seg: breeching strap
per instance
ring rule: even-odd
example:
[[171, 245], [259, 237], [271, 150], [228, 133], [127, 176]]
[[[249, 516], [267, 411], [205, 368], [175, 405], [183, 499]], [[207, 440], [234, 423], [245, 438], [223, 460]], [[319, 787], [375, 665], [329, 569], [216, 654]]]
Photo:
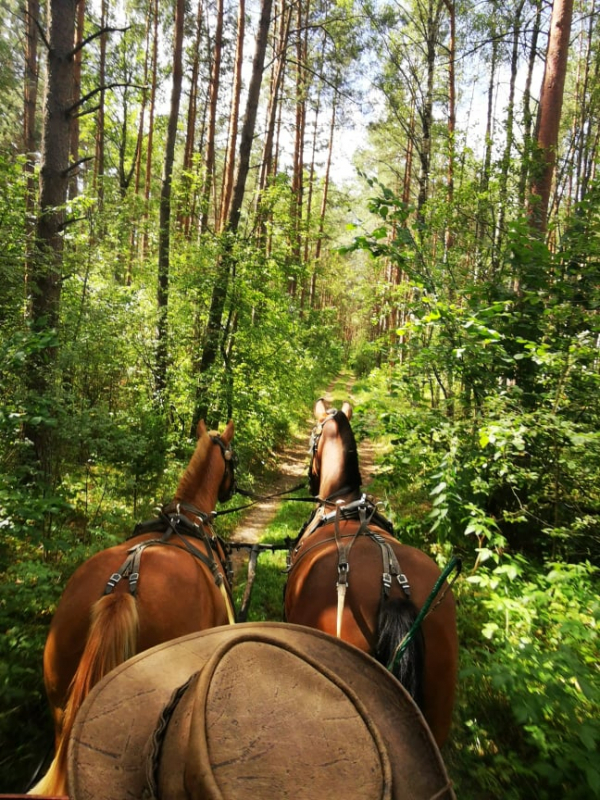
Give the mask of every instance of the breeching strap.
[[410, 629], [395, 649], [394, 654], [390, 662], [387, 666], [388, 671], [394, 672], [403, 654], [426, 616], [430, 610], [431, 605], [438, 594], [443, 584], [451, 573], [456, 569], [456, 573], [453, 578], [449, 583], [447, 589], [449, 589], [459, 576], [462, 568], [462, 562], [460, 558], [453, 555], [436, 582], [429, 596], [423, 605]]

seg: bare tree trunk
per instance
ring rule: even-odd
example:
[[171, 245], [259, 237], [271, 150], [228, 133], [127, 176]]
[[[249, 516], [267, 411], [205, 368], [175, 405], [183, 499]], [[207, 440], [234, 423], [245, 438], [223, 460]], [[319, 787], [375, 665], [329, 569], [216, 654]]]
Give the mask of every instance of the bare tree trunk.
[[[74, 93], [73, 100], [74, 104], [78, 103], [81, 95], [82, 50], [80, 46], [83, 39], [85, 15], [85, 0], [78, 0], [77, 5], [76, 30], [75, 38], [76, 52], [74, 58]], [[74, 165], [79, 162], [79, 120], [77, 116], [74, 116], [72, 121], [71, 142], [71, 160]], [[78, 193], [78, 170], [74, 170], [70, 180], [69, 193], [69, 197], [74, 198]]]
[[25, 54], [23, 136], [23, 146], [26, 160], [24, 167], [27, 176], [26, 191], [26, 222], [27, 248], [26, 255], [24, 291], [27, 295], [27, 285], [31, 269], [32, 247], [35, 231], [35, 225], [34, 220], [36, 196], [35, 167], [35, 154], [38, 149], [38, 138], [36, 130], [36, 115], [39, 77], [38, 64], [38, 46], [39, 0], [28, 0], [25, 19]]
[[186, 137], [183, 161], [182, 189], [183, 201], [183, 208], [181, 213], [180, 222], [187, 239], [190, 235], [192, 198], [191, 194], [193, 162], [195, 147], [195, 140], [197, 117], [198, 87], [198, 78], [199, 74], [201, 45], [203, 26], [203, 0], [198, 0], [196, 20], [196, 30], [194, 46], [194, 54], [192, 64], [192, 72], [190, 80], [190, 96], [188, 108]]
[[157, 298], [158, 312], [155, 386], [158, 399], [161, 401], [167, 384], [168, 350], [168, 314], [171, 200], [172, 178], [182, 82], [182, 53], [185, 7], [185, 0], [177, 0], [175, 11], [175, 28], [173, 64], [173, 77], [170, 112], [169, 116], [160, 202], [159, 246], [158, 259], [158, 283]]
[[308, 169], [308, 187], [306, 201], [305, 228], [305, 238], [303, 252], [303, 258], [304, 264], [308, 264], [310, 253], [310, 237], [309, 233], [311, 225], [312, 215], [312, 209], [316, 168], [316, 158], [318, 142], [319, 125], [319, 121], [321, 106], [321, 97], [322, 87], [319, 87], [314, 114], [310, 162]]
[[[323, 184], [323, 190], [319, 218], [319, 224], [316, 242], [313, 269], [311, 277], [311, 282], [309, 300], [310, 307], [314, 309], [317, 287], [317, 276], [320, 264], [324, 234], [325, 219], [327, 206], [333, 149], [334, 138], [336, 123], [338, 94], [334, 91], [329, 133], [328, 152], [326, 167]], [[339, 73], [336, 77], [336, 86], [339, 79]]]
[[434, 84], [436, 60], [436, 49], [438, 42], [440, 15], [442, 4], [440, 0], [428, 0], [427, 11], [427, 18], [425, 23], [426, 37], [427, 67], [426, 90], [425, 99], [420, 112], [422, 127], [422, 141], [419, 150], [421, 165], [419, 177], [419, 191], [417, 201], [417, 223], [424, 224], [424, 207], [429, 195], [429, 183], [431, 164], [431, 143], [433, 120]]
[[231, 108], [227, 149], [225, 164], [218, 230], [225, 228], [232, 196], [238, 131], [239, 112], [242, 82], [243, 53], [245, 30], [245, 0], [239, 0], [237, 31], [237, 38]]
[[523, 96], [523, 156], [521, 160], [521, 165], [518, 191], [519, 205], [524, 208], [526, 193], [526, 189], [531, 161], [533, 116], [531, 109], [531, 88], [536, 59], [541, 22], [542, 0], [535, 0], [536, 8], [536, 15], [533, 26], [529, 55], [526, 81]]
[[487, 244], [484, 240], [489, 228], [489, 200], [487, 196], [491, 173], [491, 165], [493, 137], [493, 113], [496, 84], [496, 73], [498, 61], [498, 38], [494, 28], [493, 35], [490, 74], [488, 88], [488, 95], [485, 140], [485, 148], [484, 161], [480, 184], [480, 199], [478, 203], [476, 226], [477, 262], [480, 261], [481, 253], [487, 250]]
[[596, 4], [593, 1], [589, 19], [586, 43], [586, 52], [584, 62], [584, 76], [581, 89], [581, 102], [576, 103], [581, 112], [581, 118], [579, 134], [579, 145], [577, 149], [575, 176], [576, 185], [575, 196], [575, 201], [582, 201], [586, 196], [591, 175], [591, 166], [595, 161], [595, 149], [594, 144], [598, 139], [598, 132], [594, 135], [593, 129], [594, 121], [594, 112], [591, 87], [598, 86], [598, 76], [600, 72], [600, 60], [596, 55], [593, 75], [590, 72], [590, 63], [595, 53], [593, 42], [595, 23], [597, 19]]
[[453, 248], [454, 239], [452, 224], [454, 192], [454, 164], [455, 142], [456, 104], [455, 69], [456, 16], [454, 0], [445, 0], [445, 4], [449, 14], [450, 28], [450, 37], [448, 59], [448, 154], [447, 193], [448, 203], [450, 211], [445, 232], [445, 259], [447, 260], [449, 251]]
[[406, 150], [402, 200], [405, 205], [408, 205], [410, 201], [412, 180], [412, 168], [414, 148], [415, 130], [415, 101], [413, 97], [411, 102], [410, 117], [408, 129], [407, 146]]
[[264, 143], [258, 189], [257, 208], [259, 203], [260, 194], [267, 186], [268, 178], [272, 171], [273, 163], [273, 151], [277, 118], [279, 107], [279, 101], [286, 61], [286, 52], [289, 40], [289, 34], [292, 15], [292, 8], [286, 5], [285, 0], [283, 0], [279, 15], [280, 19], [279, 34], [274, 49], [275, 53], [272, 73]]
[[[34, 332], [56, 333], [59, 323], [67, 194], [69, 178], [69, 156], [73, 94], [73, 49], [75, 25], [75, 0], [51, 0], [48, 4], [47, 53], [47, 78], [44, 102], [39, 198], [36, 232], [36, 255], [30, 277], [29, 288], [31, 295], [31, 324]], [[50, 404], [49, 394], [57, 352], [54, 345], [33, 352], [28, 373], [28, 390]], [[26, 434], [33, 442], [37, 461], [48, 478], [51, 472], [52, 429], [42, 424], [28, 427]]]
[[291, 217], [292, 221], [292, 233], [291, 252], [293, 261], [288, 290], [291, 296], [295, 296], [297, 289], [296, 273], [301, 262], [303, 218], [304, 212], [304, 151], [305, 143], [307, 82], [306, 77], [306, 62], [307, 54], [306, 37], [308, 29], [307, 21], [309, 12], [310, 0], [303, 0], [305, 4], [304, 9], [301, 0], [297, 4], [296, 62], [295, 135], [293, 161]]
[[518, 68], [519, 44], [521, 29], [521, 16], [525, 0], [520, 0], [515, 9], [513, 24], [513, 41], [511, 61], [511, 72], [506, 121], [506, 140], [502, 158], [499, 182], [498, 220], [492, 254], [492, 268], [495, 273], [499, 270], [506, 214], [506, 208], [508, 197], [508, 185], [512, 151], [514, 140], [514, 131], [515, 91]]
[[148, 246], [148, 230], [149, 208], [152, 180], [153, 146], [153, 139], [156, 97], [158, 66], [158, 43], [159, 21], [159, 5], [158, 0], [154, 0], [153, 5], [154, 22], [153, 31], [152, 60], [152, 76], [150, 86], [150, 97], [146, 162], [144, 193], [144, 231], [142, 243], [142, 260], [146, 257]]
[[[220, 77], [223, 41], [223, 23], [224, 7], [223, 0], [217, 0], [217, 15], [209, 95], [209, 116], [206, 145], [205, 169], [202, 199], [200, 231], [204, 234], [208, 228], [209, 213], [214, 186], [215, 174], [215, 149], [217, 106], [220, 84]], [[214, 213], [217, 213], [215, 204], [213, 203]]]
[[94, 179], [94, 184], [97, 194], [99, 210], [102, 210], [104, 197], [105, 149], [105, 127], [104, 123], [105, 109], [106, 60], [106, 52], [107, 34], [105, 30], [108, 26], [108, 0], [102, 0], [100, 47], [99, 76], [99, 103], [96, 121], [96, 149]]
[[[145, 118], [148, 99], [147, 90], [149, 75], [150, 41], [152, 11], [150, 3], [147, 10], [146, 25], [146, 41], [144, 65], [144, 87], [140, 112], [136, 148], [134, 191], [137, 199], [140, 193], [144, 135], [145, 125]], [[139, 232], [139, 221], [137, 217], [131, 220], [130, 229], [129, 249], [126, 280], [126, 285], [131, 285], [133, 274], [133, 261], [135, 256]]]
[[531, 186], [531, 196], [529, 211], [530, 221], [533, 229], [541, 233], [546, 232], [548, 208], [556, 159], [556, 154], [563, 99], [573, 7], [573, 0], [554, 0], [544, 75], [538, 111], [536, 138], [537, 142], [537, 155], [534, 174]]

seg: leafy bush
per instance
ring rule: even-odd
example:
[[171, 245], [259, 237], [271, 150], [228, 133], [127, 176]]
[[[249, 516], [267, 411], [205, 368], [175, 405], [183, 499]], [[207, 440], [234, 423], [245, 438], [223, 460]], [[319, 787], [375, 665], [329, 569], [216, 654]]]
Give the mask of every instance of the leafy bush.
[[480, 797], [473, 787], [485, 785], [507, 799], [534, 796], [541, 800], [557, 796], [577, 798], [600, 797], [600, 772], [594, 755], [600, 746], [600, 680], [597, 639], [600, 605], [598, 598], [598, 570], [587, 564], [567, 565], [563, 563], [550, 564], [541, 572], [522, 558], [505, 556], [492, 559], [492, 566], [480, 568], [463, 585], [460, 595], [462, 623], [468, 622], [461, 636], [466, 645], [461, 649], [460, 702], [448, 759], [459, 775], [459, 797]]

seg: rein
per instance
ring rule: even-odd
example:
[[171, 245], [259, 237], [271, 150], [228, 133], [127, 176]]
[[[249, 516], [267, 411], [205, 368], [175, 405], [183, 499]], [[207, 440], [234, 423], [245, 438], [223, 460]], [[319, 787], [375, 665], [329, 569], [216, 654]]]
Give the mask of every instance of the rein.
[[[305, 483], [301, 483], [291, 488], [268, 495], [260, 495], [255, 493], [250, 490], [246, 490], [236, 485], [235, 492], [245, 497], [252, 498], [253, 502], [232, 508], [212, 512], [212, 517], [222, 516], [252, 507], [258, 503], [282, 496], [304, 488]], [[283, 499], [310, 502], [317, 502], [318, 498], [309, 497], [311, 498], [285, 498]]]

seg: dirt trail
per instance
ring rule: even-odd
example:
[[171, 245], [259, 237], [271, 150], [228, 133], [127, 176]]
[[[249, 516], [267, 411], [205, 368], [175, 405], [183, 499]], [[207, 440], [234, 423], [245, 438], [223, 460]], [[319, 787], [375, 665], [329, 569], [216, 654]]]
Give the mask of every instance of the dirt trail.
[[[271, 494], [288, 490], [305, 480], [308, 495], [307, 473], [309, 461], [308, 447], [310, 430], [313, 423], [312, 415], [307, 421], [305, 431], [290, 440], [277, 457], [277, 473], [267, 486], [258, 489], [257, 493]], [[258, 541], [261, 535], [276, 515], [281, 502], [281, 498], [272, 498], [257, 503], [249, 508], [242, 518], [231, 536], [231, 541], [250, 544]], [[365, 440], [359, 443], [359, 460], [363, 484], [366, 488], [370, 482], [374, 463], [374, 447], [370, 441]], [[347, 388], [348, 399], [352, 403], [351, 387], [353, 381], [349, 381]], [[323, 395], [327, 401], [332, 402], [331, 388]]]

